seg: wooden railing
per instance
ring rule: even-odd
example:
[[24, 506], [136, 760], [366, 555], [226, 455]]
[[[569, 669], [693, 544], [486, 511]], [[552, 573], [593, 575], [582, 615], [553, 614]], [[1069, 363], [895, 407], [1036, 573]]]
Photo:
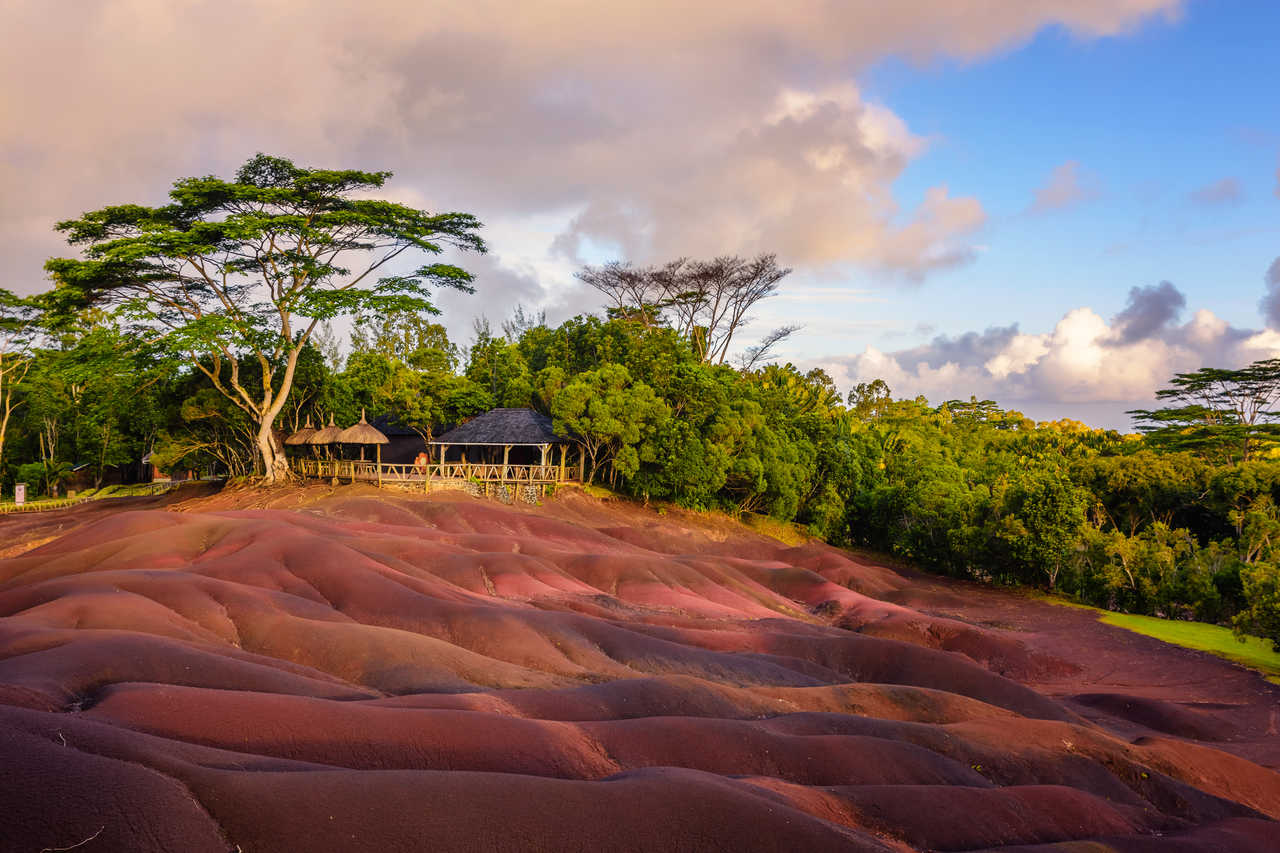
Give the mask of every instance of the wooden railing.
[[294, 459], [294, 470], [305, 478], [333, 479], [382, 483], [424, 483], [430, 480], [444, 480], [541, 485], [577, 480], [577, 470], [555, 465], [512, 465], [456, 462], [452, 463], [399, 464], [352, 460]]

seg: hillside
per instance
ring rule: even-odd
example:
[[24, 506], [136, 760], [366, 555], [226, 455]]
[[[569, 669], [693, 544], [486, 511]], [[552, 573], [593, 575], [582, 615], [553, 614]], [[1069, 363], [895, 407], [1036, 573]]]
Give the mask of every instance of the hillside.
[[399, 496], [364, 488], [311, 487], [110, 504], [0, 521], [0, 763], [0, 846], [5, 850], [187, 850], [872, 850], [1081, 849], [1056, 843], [1097, 839], [1097, 850], [1273, 850], [1280, 833], [1280, 688], [1227, 662], [1099, 623], [1094, 614], [873, 564], [824, 545], [787, 546], [729, 521], [566, 495], [537, 507], [505, 507], [459, 495]]

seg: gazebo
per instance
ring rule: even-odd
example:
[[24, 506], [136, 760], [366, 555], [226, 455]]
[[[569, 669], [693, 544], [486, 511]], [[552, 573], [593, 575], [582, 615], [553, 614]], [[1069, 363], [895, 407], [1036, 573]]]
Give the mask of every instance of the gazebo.
[[381, 466], [381, 446], [389, 443], [389, 439], [380, 431], [367, 422], [365, 412], [362, 408], [360, 421], [338, 433], [335, 442], [343, 444], [360, 445], [361, 461], [364, 461], [364, 446], [373, 444], [377, 449], [377, 464]]
[[[439, 449], [438, 462], [441, 466], [450, 461], [499, 465], [498, 453], [500, 448], [501, 454], [500, 464], [505, 468], [512, 464], [549, 466], [552, 449], [558, 446], [561, 452], [560, 468], [564, 468], [567, 439], [555, 433], [550, 418], [529, 408], [496, 408], [442, 434], [428, 444]], [[453, 460], [448, 459], [451, 451], [456, 451], [457, 457]], [[513, 450], [517, 459], [512, 459]]]
[[314, 446], [329, 446], [337, 443], [338, 437], [343, 430], [335, 425], [332, 413], [330, 413], [329, 424], [317, 430], [310, 436], [306, 440], [307, 444]]
[[318, 431], [312, 426], [310, 416], [308, 415], [305, 425], [297, 431], [285, 438], [283, 443], [287, 446], [305, 446], [310, 444], [309, 439]]

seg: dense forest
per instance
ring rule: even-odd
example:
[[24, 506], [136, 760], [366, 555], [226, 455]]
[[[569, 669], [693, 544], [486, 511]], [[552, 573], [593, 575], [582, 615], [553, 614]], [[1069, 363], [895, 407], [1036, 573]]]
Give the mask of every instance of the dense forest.
[[[555, 325], [519, 309], [496, 330], [482, 320], [464, 347], [450, 340], [428, 299], [427, 285], [470, 289], [470, 275], [440, 263], [379, 279], [377, 286], [318, 289], [318, 281], [352, 281], [353, 269], [334, 260], [343, 251], [375, 255], [366, 272], [405, 250], [438, 253], [440, 241], [483, 252], [475, 221], [463, 214], [429, 215], [384, 202], [350, 201], [350, 192], [379, 187], [388, 174], [304, 170], [259, 154], [230, 184], [208, 177], [177, 182], [169, 208], [111, 207], [60, 226], [90, 259], [49, 262], [56, 289], [28, 300], [0, 291], [0, 472], [6, 494], [17, 480], [52, 495], [75, 473], [98, 483], [147, 454], [156, 466], [281, 479], [282, 436], [310, 422], [351, 424], [365, 408], [427, 437], [495, 406], [530, 406], [551, 416], [558, 431], [580, 444], [590, 480], [639, 500], [761, 514], [796, 523], [836, 545], [870, 548], [954, 577], [1044, 587], [1108, 609], [1235, 625], [1237, 629], [1280, 641], [1280, 439], [1270, 411], [1280, 391], [1280, 362], [1178, 375], [1158, 397], [1165, 407], [1135, 413], [1145, 432], [1127, 436], [1069, 421], [1037, 423], [990, 400], [895, 399], [883, 381], [839, 389], [824, 372], [771, 361], [772, 348], [796, 329], [783, 326], [750, 347], [740, 340], [752, 306], [779, 290], [788, 272], [772, 256], [686, 261], [646, 269], [620, 263], [585, 268], [578, 277], [601, 293], [608, 308]], [[340, 341], [331, 319], [354, 317], [349, 339]], [[245, 285], [227, 284], [236, 275], [259, 278]], [[254, 286], [270, 298], [251, 301]]]

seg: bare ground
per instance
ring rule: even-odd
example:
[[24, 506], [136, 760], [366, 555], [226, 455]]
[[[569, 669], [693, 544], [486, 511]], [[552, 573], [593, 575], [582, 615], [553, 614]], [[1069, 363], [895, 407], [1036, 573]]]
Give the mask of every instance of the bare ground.
[[539, 507], [505, 507], [456, 495], [402, 496], [363, 487], [185, 493], [0, 520], [0, 850], [162, 850], [951, 850], [1004, 849], [1119, 850], [1278, 850], [1280, 835], [1280, 688], [1229, 662], [1104, 625], [1090, 612], [883, 566], [822, 545], [786, 546], [726, 520], [566, 494]]

